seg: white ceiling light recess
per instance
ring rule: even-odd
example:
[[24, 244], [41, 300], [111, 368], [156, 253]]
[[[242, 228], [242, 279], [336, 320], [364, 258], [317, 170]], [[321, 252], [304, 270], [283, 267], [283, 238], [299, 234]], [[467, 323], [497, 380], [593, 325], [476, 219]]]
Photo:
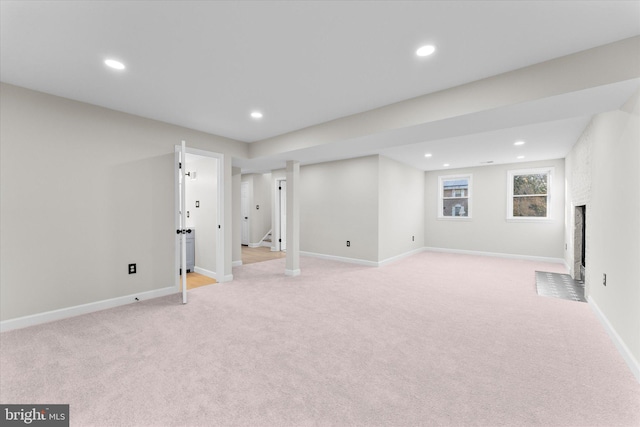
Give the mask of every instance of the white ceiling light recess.
[[417, 56], [422, 57], [426, 57], [432, 55], [435, 51], [436, 50], [435, 46], [431, 45], [425, 45], [417, 49], [416, 54]]
[[121, 62], [117, 60], [111, 59], [105, 59], [104, 64], [113, 69], [119, 70], [123, 70], [127, 67]]

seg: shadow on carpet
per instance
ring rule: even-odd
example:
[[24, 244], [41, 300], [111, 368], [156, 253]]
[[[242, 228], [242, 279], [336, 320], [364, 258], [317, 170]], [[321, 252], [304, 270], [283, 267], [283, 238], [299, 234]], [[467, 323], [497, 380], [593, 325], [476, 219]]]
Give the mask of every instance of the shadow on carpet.
[[535, 271], [537, 293], [541, 296], [553, 297], [575, 301], [586, 302], [584, 295], [584, 288], [583, 284], [571, 278], [571, 276], [567, 274], [563, 274], [539, 271]]

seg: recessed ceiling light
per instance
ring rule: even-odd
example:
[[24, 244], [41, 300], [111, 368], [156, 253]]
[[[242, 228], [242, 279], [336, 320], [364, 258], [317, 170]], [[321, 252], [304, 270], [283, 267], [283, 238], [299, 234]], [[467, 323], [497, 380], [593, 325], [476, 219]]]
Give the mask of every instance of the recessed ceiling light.
[[422, 57], [428, 56], [434, 53], [435, 51], [435, 46], [431, 45], [426, 45], [421, 47], [416, 51], [416, 55]]
[[517, 141], [513, 144], [516, 146], [520, 146], [525, 144], [525, 141], [519, 140], [521, 141]]
[[444, 166], [442, 167], [447, 167], [451, 165], [447, 163], [446, 163], [442, 165]]
[[108, 59], [104, 61], [105, 65], [106, 65], [111, 68], [118, 70], [123, 70], [125, 69], [125, 65], [121, 62], [116, 60], [110, 59]]
[[259, 119], [263, 117], [263, 115], [262, 113], [258, 111], [255, 111], [251, 113], [251, 117], [255, 119]]
[[526, 157], [523, 155], [519, 155], [521, 156], [517, 156], [517, 159], [523, 159]]
[[433, 156], [432, 155], [431, 153], [427, 153], [423, 156], [425, 156], [425, 158], [429, 158]]

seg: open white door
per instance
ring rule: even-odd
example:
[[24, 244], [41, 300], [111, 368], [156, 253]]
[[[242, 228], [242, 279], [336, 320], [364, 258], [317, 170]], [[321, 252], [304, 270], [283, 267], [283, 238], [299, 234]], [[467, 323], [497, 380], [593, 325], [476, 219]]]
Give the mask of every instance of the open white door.
[[241, 182], [241, 213], [242, 217], [241, 238], [241, 245], [249, 245], [249, 182]]
[[180, 223], [177, 232], [180, 236], [181, 241], [180, 266], [181, 275], [180, 275], [182, 294], [182, 300], [183, 304], [187, 304], [187, 268], [186, 253], [187, 249], [186, 240], [186, 233], [191, 231], [186, 229], [186, 181], [185, 177], [186, 167], [186, 147], [184, 139], [181, 144], [181, 149], [179, 159], [179, 176], [180, 210]]
[[280, 251], [286, 251], [286, 197], [286, 180], [282, 180], [280, 183], [280, 189], [279, 193], [280, 199], [279, 201], [280, 205]]

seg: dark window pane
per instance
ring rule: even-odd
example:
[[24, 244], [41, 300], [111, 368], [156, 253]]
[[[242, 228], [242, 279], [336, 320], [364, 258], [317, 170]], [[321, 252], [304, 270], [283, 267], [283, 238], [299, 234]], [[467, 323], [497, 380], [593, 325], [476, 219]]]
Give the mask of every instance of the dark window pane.
[[525, 197], [513, 197], [513, 217], [547, 217], [547, 196], [527, 196]]
[[460, 198], [458, 199], [449, 199], [443, 200], [443, 216], [450, 217], [468, 217], [468, 198]]
[[518, 175], [514, 176], [513, 195], [520, 195], [547, 194], [547, 174], [532, 174], [530, 175]]

